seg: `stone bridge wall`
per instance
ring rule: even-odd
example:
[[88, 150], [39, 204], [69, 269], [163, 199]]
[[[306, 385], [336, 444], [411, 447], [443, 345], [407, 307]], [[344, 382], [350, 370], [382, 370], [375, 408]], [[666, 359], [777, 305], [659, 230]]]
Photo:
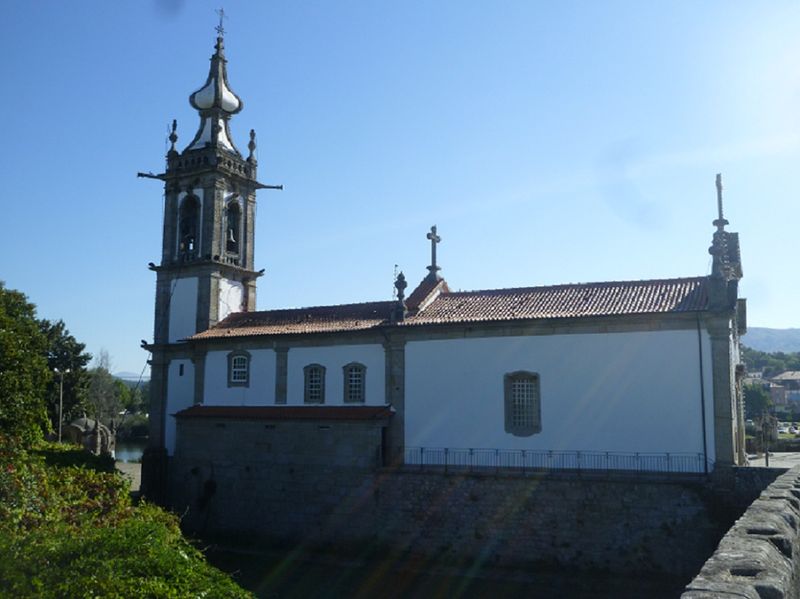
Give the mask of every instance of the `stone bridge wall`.
[[780, 476], [764, 490], [723, 538], [717, 549], [703, 567], [699, 574], [687, 587], [681, 599], [708, 599], [722, 597], [736, 597], [750, 599], [800, 599], [800, 467], [796, 467]]

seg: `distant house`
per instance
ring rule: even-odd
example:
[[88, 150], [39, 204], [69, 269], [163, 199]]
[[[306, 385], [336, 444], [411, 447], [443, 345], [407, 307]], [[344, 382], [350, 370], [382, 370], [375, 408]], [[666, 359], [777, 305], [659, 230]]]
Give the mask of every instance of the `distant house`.
[[774, 383], [782, 386], [789, 390], [800, 390], [800, 371], [785, 371], [776, 376], [772, 377], [770, 380]]

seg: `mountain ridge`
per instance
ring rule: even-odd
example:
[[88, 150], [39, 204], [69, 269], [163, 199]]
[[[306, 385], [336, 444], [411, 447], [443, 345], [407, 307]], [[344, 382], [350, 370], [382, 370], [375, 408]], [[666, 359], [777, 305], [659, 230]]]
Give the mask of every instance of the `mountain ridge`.
[[800, 352], [800, 328], [795, 328], [779, 329], [760, 327], [748, 327], [747, 333], [742, 338], [742, 345], [759, 351], [772, 353], [777, 352]]

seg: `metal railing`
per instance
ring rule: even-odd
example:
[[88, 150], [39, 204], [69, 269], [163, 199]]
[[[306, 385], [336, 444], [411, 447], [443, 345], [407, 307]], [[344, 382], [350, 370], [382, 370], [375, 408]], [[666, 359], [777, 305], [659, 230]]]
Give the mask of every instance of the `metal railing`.
[[504, 449], [419, 447], [405, 447], [405, 465], [410, 468], [469, 471], [505, 470], [523, 472], [585, 471], [675, 473], [701, 474], [713, 470], [713, 464], [707, 464], [702, 453], [652, 453], [630, 452], [514, 450]]

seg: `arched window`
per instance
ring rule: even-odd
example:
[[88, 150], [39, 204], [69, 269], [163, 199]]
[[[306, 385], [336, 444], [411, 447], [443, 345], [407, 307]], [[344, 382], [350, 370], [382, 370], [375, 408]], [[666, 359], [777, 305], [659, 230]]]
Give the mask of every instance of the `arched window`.
[[189, 259], [196, 257], [198, 253], [197, 242], [198, 244], [199, 218], [200, 207], [197, 198], [188, 195], [181, 204], [179, 216], [179, 236], [178, 253], [180, 258]]
[[240, 386], [249, 387], [249, 379], [250, 357], [249, 352], [239, 350], [228, 354], [228, 387]]
[[304, 403], [311, 404], [322, 404], [325, 400], [325, 367], [319, 364], [309, 364], [304, 369]]
[[226, 251], [232, 253], [239, 253], [241, 226], [241, 211], [238, 202], [232, 201], [227, 205], [225, 218], [226, 226], [225, 236], [226, 242]]
[[516, 436], [529, 436], [541, 431], [541, 407], [539, 375], [534, 372], [518, 371], [504, 375], [504, 397], [505, 431]]
[[362, 364], [353, 362], [343, 366], [344, 384], [344, 403], [365, 403], [365, 379], [366, 367]]

